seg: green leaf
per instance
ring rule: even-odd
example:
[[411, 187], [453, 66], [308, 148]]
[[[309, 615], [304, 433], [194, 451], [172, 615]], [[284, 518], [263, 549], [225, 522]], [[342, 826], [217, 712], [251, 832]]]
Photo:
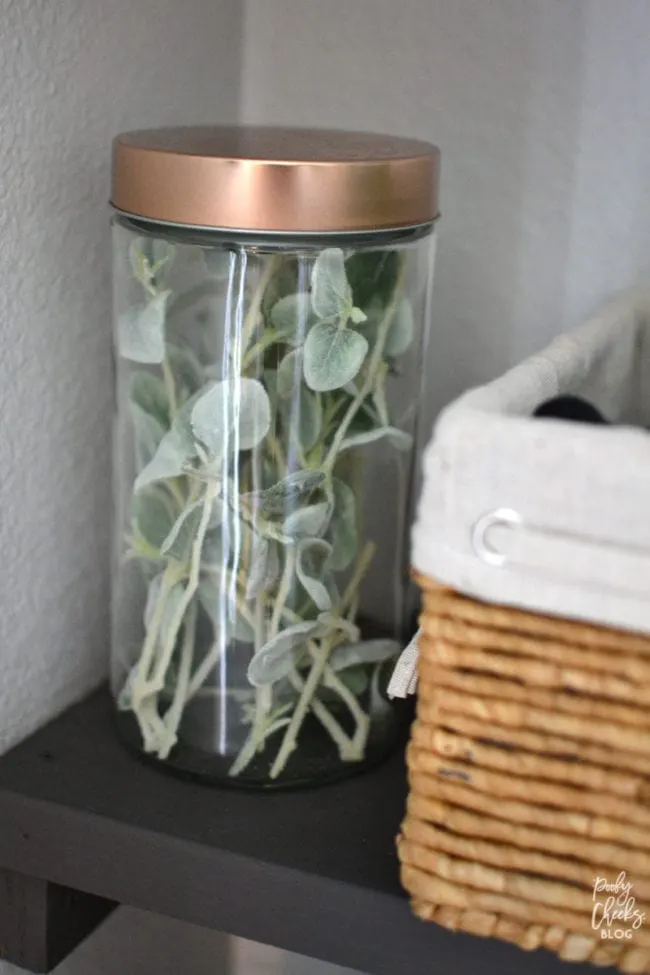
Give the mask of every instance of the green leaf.
[[315, 262], [311, 277], [312, 291], [311, 297], [313, 309], [320, 318], [328, 320], [349, 318], [352, 306], [352, 293], [346, 274], [343, 252], [340, 248], [328, 248], [320, 253]]
[[376, 429], [354, 435], [347, 438], [341, 443], [340, 453], [350, 449], [361, 447], [379, 440], [383, 438], [388, 438], [392, 446], [401, 451], [409, 450], [412, 446], [413, 439], [411, 435], [393, 427], [382, 427]]
[[395, 315], [389, 328], [384, 347], [384, 353], [390, 357], [396, 357], [405, 353], [413, 341], [414, 329], [413, 311], [410, 302], [403, 297], [398, 304]]
[[129, 249], [129, 257], [134, 278], [142, 283], [151, 282], [156, 272], [166, 265], [171, 267], [175, 254], [175, 246], [168, 241], [151, 237], [140, 236], [132, 240]]
[[123, 358], [142, 363], [161, 363], [165, 355], [164, 327], [166, 314], [166, 304], [171, 291], [162, 291], [145, 304], [134, 306], [119, 316], [117, 328], [117, 342], [119, 355]]
[[232, 509], [226, 500], [218, 498], [214, 505], [220, 504], [221, 525], [207, 533], [202, 549], [202, 564], [207, 565], [214, 569], [220, 570], [225, 567], [235, 568], [239, 570], [242, 558], [242, 553], [253, 546], [253, 531]]
[[295, 650], [304, 647], [308, 639], [315, 637], [321, 633], [323, 628], [319, 621], [305, 621], [293, 625], [280, 632], [277, 636], [268, 641], [254, 656], [249, 665], [248, 672], [248, 680], [254, 686], [259, 687], [273, 683], [287, 676], [293, 668], [294, 664], [293, 654]]
[[188, 442], [182, 431], [174, 425], [171, 430], [163, 437], [153, 458], [140, 473], [134, 482], [134, 491], [138, 492], [151, 483], [161, 480], [182, 475], [188, 463], [196, 454], [194, 445]]
[[373, 250], [371, 251], [359, 251], [349, 257], [345, 265], [347, 276], [352, 292], [354, 304], [367, 312], [372, 301], [384, 307], [388, 304], [396, 287], [399, 270], [399, 256], [397, 251]]
[[315, 392], [329, 391], [342, 387], [356, 376], [362, 365], [368, 350], [368, 342], [363, 336], [353, 330], [340, 328], [335, 325], [322, 323], [313, 327], [309, 333], [304, 348], [304, 375], [308, 386]]
[[237, 434], [236, 444], [238, 450], [252, 450], [260, 444], [269, 431], [271, 424], [271, 404], [265, 389], [257, 379], [238, 379], [232, 391], [235, 409]]
[[309, 452], [317, 443], [321, 435], [323, 420], [323, 412], [320, 397], [307, 389], [301, 383], [298, 404], [299, 413], [298, 422], [298, 432], [300, 444], [304, 452]]
[[194, 403], [191, 413], [191, 428], [196, 439], [214, 456], [221, 455], [228, 444], [231, 420], [229, 413], [230, 402], [229, 395], [230, 391], [229, 382], [219, 381], [210, 385]]
[[249, 644], [254, 642], [254, 632], [248, 621], [238, 612], [229, 584], [221, 577], [210, 574], [203, 577], [199, 582], [198, 595], [201, 605], [213, 624], [215, 635], [222, 635], [224, 645], [232, 639]]
[[200, 500], [185, 508], [181, 513], [161, 545], [161, 553], [184, 563], [189, 559], [193, 543], [197, 533], [201, 519], [204, 501]]
[[303, 360], [303, 349], [298, 349], [287, 353], [282, 360], [278, 368], [276, 376], [277, 380], [276, 387], [277, 394], [280, 399], [287, 399], [291, 398], [294, 392], [299, 386], [302, 380]]
[[276, 332], [278, 338], [292, 345], [301, 345], [309, 329], [315, 320], [311, 307], [311, 296], [305, 292], [286, 295], [279, 299], [272, 308], [270, 314], [270, 321]]
[[157, 487], [153, 487], [134, 495], [132, 509], [134, 522], [139, 532], [148, 544], [157, 551], [161, 549], [162, 545], [174, 522], [176, 516], [174, 504], [166, 491]]
[[191, 416], [191, 425], [195, 436], [213, 456], [219, 456], [226, 451], [243, 451], [255, 448], [267, 435], [271, 422], [271, 411], [269, 398], [261, 383], [256, 379], [238, 378], [235, 382], [219, 381], [212, 384], [193, 405]]
[[129, 405], [134, 431], [136, 466], [138, 472], [142, 471], [153, 458], [166, 431], [156, 417], [147, 412], [134, 401], [130, 401]]
[[189, 346], [179, 346], [167, 343], [166, 350], [171, 369], [177, 388], [184, 389], [188, 395], [194, 394], [203, 384], [204, 380], [202, 367], [197, 357]]
[[138, 371], [133, 373], [130, 379], [130, 399], [146, 412], [154, 417], [166, 430], [169, 426], [169, 404], [168, 397], [163, 380], [149, 372]]
[[258, 514], [266, 518], [284, 514], [311, 497], [312, 493], [323, 486], [326, 479], [325, 474], [321, 471], [304, 470], [293, 473], [266, 489], [258, 492], [252, 492], [242, 495], [243, 499], [252, 502]]
[[372, 664], [393, 659], [401, 652], [401, 646], [397, 641], [386, 639], [376, 639], [357, 643], [350, 643], [342, 644], [334, 648], [329, 659], [330, 666], [337, 672], [354, 666]]
[[361, 309], [355, 306], [351, 308], [350, 314], [350, 318], [354, 324], [359, 325], [367, 320], [367, 316], [365, 312]]
[[174, 318], [200, 302], [204, 302], [204, 306], [197, 308], [196, 319], [198, 322], [209, 306], [205, 299], [219, 297], [223, 292], [223, 286], [212, 280], [204, 280], [183, 291], [176, 294], [169, 304], [168, 309], [168, 319]]
[[286, 517], [282, 525], [282, 533], [293, 542], [303, 538], [314, 538], [323, 534], [328, 524], [331, 508], [327, 502], [322, 502], [295, 510]]
[[329, 530], [333, 550], [330, 559], [330, 567], [335, 571], [345, 570], [355, 558], [358, 541], [357, 535], [356, 504], [354, 491], [343, 481], [335, 477], [333, 484], [334, 508]]
[[367, 668], [361, 666], [356, 667], [351, 667], [340, 672], [339, 679], [358, 697], [367, 690], [369, 683]]
[[319, 611], [325, 611], [332, 608], [332, 600], [330, 592], [323, 579], [326, 578], [329, 559], [332, 553], [332, 546], [324, 540], [307, 538], [300, 541], [297, 546], [296, 573], [303, 587]]
[[252, 600], [267, 590], [278, 578], [280, 567], [279, 557], [276, 543], [272, 540], [260, 536], [255, 533], [252, 550], [251, 561], [246, 582], [245, 596], [247, 600]]
[[338, 615], [333, 611], [326, 611], [319, 614], [318, 619], [326, 634], [333, 632], [341, 632], [347, 635], [349, 641], [355, 643], [359, 642], [360, 638], [360, 630], [356, 625], [347, 619]]

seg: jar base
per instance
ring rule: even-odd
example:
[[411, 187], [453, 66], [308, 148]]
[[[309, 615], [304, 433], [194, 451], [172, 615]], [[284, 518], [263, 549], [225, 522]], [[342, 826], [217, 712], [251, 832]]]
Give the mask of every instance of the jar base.
[[299, 746], [289, 760], [285, 769], [276, 779], [270, 779], [269, 770], [274, 752], [270, 747], [254, 758], [244, 772], [235, 777], [229, 774], [235, 757], [206, 751], [179, 740], [167, 759], [162, 760], [143, 751], [140, 732], [137, 721], [131, 713], [118, 711], [114, 713], [118, 736], [130, 752], [149, 766], [180, 778], [218, 787], [258, 791], [272, 791], [311, 788], [329, 784], [376, 768], [401, 746], [405, 748], [413, 712], [412, 703], [399, 701], [391, 716], [390, 726], [370, 734], [363, 760], [348, 762], [341, 761], [330, 740], [326, 739], [315, 719], [308, 718], [304, 723]]

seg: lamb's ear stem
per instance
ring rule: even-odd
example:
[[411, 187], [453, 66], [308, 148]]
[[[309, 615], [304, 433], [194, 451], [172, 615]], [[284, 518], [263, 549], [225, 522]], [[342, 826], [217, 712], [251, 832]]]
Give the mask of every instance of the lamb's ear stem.
[[365, 379], [349, 406], [334, 437], [323, 466], [325, 470], [332, 470], [334, 466], [342, 444], [346, 437], [350, 426], [366, 398], [372, 391], [376, 381], [377, 373], [383, 363], [384, 346], [391, 324], [396, 313], [398, 303], [402, 290], [406, 264], [404, 255], [400, 255], [400, 264], [394, 290], [379, 327], [376, 341], [365, 367]]

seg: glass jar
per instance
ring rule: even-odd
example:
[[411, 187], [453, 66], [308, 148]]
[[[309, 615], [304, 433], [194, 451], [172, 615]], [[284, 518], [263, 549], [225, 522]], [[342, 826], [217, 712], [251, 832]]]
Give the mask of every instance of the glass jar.
[[412, 633], [407, 553], [411, 486], [425, 351], [437, 197], [438, 152], [427, 143], [337, 132], [228, 127], [147, 131], [119, 136], [113, 146], [114, 293], [116, 380], [114, 563], [112, 605], [112, 682], [121, 736], [132, 746], [169, 768], [238, 785], [291, 786], [330, 780], [380, 760], [390, 749], [400, 730], [399, 714], [384, 693], [396, 657]]

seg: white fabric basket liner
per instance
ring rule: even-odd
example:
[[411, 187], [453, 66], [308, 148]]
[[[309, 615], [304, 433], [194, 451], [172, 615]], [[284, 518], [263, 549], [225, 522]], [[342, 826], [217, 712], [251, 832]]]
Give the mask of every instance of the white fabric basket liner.
[[[413, 563], [416, 569], [475, 598], [565, 617], [650, 633], [650, 433], [643, 428], [650, 427], [650, 292], [634, 292], [614, 301], [580, 327], [556, 339], [543, 353], [533, 356], [494, 382], [466, 393], [442, 413], [424, 456], [423, 487], [413, 534]], [[531, 417], [537, 405], [560, 393], [580, 395], [600, 409], [613, 426], [602, 426]]]

